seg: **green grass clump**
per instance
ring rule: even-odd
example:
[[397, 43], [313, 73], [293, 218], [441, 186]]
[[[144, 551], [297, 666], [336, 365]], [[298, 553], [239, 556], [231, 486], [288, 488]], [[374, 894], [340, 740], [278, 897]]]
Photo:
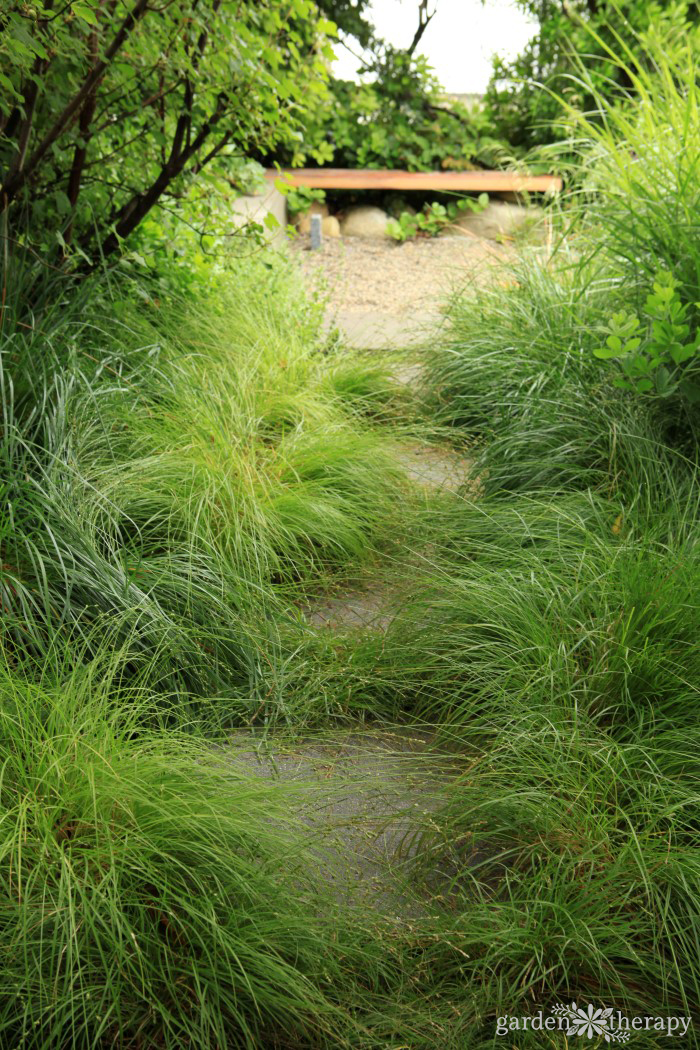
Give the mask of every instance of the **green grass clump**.
[[0, 756], [3, 817], [0, 827], [0, 864], [4, 894], [0, 923], [3, 980], [0, 995], [0, 1040], [4, 1045], [93, 1047], [102, 1045], [184, 1047], [341, 1046], [351, 1023], [336, 1004], [351, 984], [351, 965], [370, 983], [374, 964], [344, 932], [331, 902], [311, 889], [309, 856], [292, 813], [291, 794], [263, 777], [243, 774], [219, 748], [177, 732], [143, 729], [153, 709], [176, 698], [155, 704], [146, 687], [128, 683], [128, 670], [119, 656], [106, 655], [77, 669], [54, 667], [33, 678], [0, 666]]
[[[465, 985], [477, 990], [476, 1000], [465, 1004], [475, 1022], [502, 1013], [521, 1014], [562, 1001], [606, 1003], [628, 1014], [696, 1014], [700, 981], [697, 960], [698, 903], [700, 887], [696, 819], [698, 801], [697, 726], [633, 733], [624, 744], [575, 706], [564, 704], [546, 719], [522, 705], [515, 706], [510, 719], [500, 720], [497, 741], [469, 764], [469, 770], [454, 788], [442, 816], [444, 841], [431, 856], [433, 864], [440, 853], [454, 875], [448, 893], [454, 915], [445, 917], [450, 941], [464, 953], [457, 970]], [[446, 947], [435, 955], [447, 959]]]
[[137, 400], [126, 388], [105, 405], [97, 427], [86, 419], [86, 461], [94, 467], [88, 479], [119, 511], [132, 531], [148, 546], [185, 540], [200, 550], [210, 550], [253, 579], [299, 580], [312, 571], [335, 569], [379, 539], [391, 516], [391, 508], [401, 491], [401, 477], [376, 432], [365, 426], [361, 431], [345, 399], [328, 387], [329, 368], [318, 337], [292, 321], [280, 332], [277, 316], [287, 300], [274, 304], [274, 324], [265, 288], [217, 288], [216, 299], [197, 309], [177, 307], [157, 319], [147, 341], [158, 345], [158, 366], [140, 382]]
[[662, 448], [669, 427], [656, 406], [640, 402], [613, 386], [610, 376], [592, 352], [603, 341], [602, 326], [620, 305], [620, 292], [603, 269], [562, 259], [548, 263], [537, 257], [525, 257], [508, 266], [509, 288], [480, 289], [472, 296], [453, 300], [449, 314], [450, 324], [440, 343], [427, 351], [426, 377], [438, 421], [462, 429], [481, 443], [473, 469], [486, 495], [547, 489], [557, 491], [594, 487], [610, 493], [620, 490], [629, 494], [654, 484], [666, 472], [669, 455]]
[[[273, 718], [270, 696], [279, 696], [278, 670], [304, 642], [297, 608], [310, 582], [364, 560], [390, 536], [407, 486], [378, 430], [359, 421], [370, 391], [382, 388], [387, 405], [391, 386], [385, 370], [346, 358], [339, 364], [327, 357], [319, 321], [288, 265], [267, 259], [244, 262], [201, 303], [136, 304], [103, 297], [92, 305], [100, 324], [89, 313], [50, 318], [51, 341], [41, 343], [36, 331], [45, 320], [7, 322], [2, 360], [7, 440], [3, 449], [7, 479], [2, 493], [8, 513], [2, 539], [1, 577], [17, 646], [25, 645], [22, 630], [33, 631], [30, 649], [38, 650], [63, 628], [92, 638], [92, 624], [110, 615], [115, 643], [129, 642], [157, 676], [153, 686], [207, 696], [225, 695], [224, 717], [249, 717], [265, 698], [265, 711]], [[43, 356], [30, 396], [17, 398], [15, 376], [24, 374], [37, 347]], [[336, 391], [333, 378], [342, 375], [351, 386]]]
[[700, 315], [697, 290], [700, 283], [700, 242], [697, 219], [700, 202], [700, 114], [696, 74], [698, 27], [689, 24], [684, 31], [653, 28], [642, 38], [634, 52], [620, 43], [619, 51], [609, 56], [617, 63], [628, 85], [626, 96], [615, 104], [595, 90], [591, 92], [597, 103], [592, 114], [570, 113], [571, 128], [580, 157], [584, 222], [592, 247], [610, 257], [625, 284], [624, 293], [629, 306], [638, 306], [659, 270], [671, 270], [696, 321]]
[[[700, 115], [696, 78], [697, 26], [684, 35], [648, 33], [635, 55], [625, 50], [609, 57], [618, 64], [629, 87], [624, 98], [606, 99], [590, 80], [585, 86], [598, 103], [591, 114], [570, 110], [571, 132], [580, 160], [565, 211], [569, 226], [551, 259], [535, 252], [504, 268], [502, 282], [451, 303], [447, 336], [428, 353], [426, 378], [440, 419], [484, 439], [484, 450], [476, 465], [486, 492], [599, 488], [630, 493], [654, 482], [653, 475], [668, 457], [659, 446], [669, 445], [696, 461], [699, 403], [693, 383], [678, 383], [684, 375], [692, 380], [697, 366], [693, 357], [671, 375], [665, 367], [655, 372], [672, 339], [658, 323], [650, 345], [647, 341], [646, 299], [660, 276], [670, 274], [688, 327], [685, 339], [692, 344], [700, 318], [700, 244], [697, 217], [700, 206]], [[639, 328], [642, 360], [650, 358], [650, 390], [644, 395], [619, 389], [614, 384], [623, 374], [620, 363], [600, 362], [594, 352], [605, 347], [611, 321], [620, 312], [645, 319]]]
[[697, 609], [692, 597], [699, 570], [695, 537], [698, 519], [697, 494], [679, 494], [675, 505], [654, 522], [642, 504], [627, 506], [589, 494], [489, 502], [449, 511], [442, 523], [445, 540], [414, 578], [411, 596], [389, 631], [379, 662], [379, 680], [385, 682], [385, 698], [421, 717], [474, 734], [474, 739], [498, 726], [502, 705], [519, 704], [545, 714], [565, 697], [619, 726], [644, 722], [652, 709], [657, 723], [663, 714], [662, 701], [685, 704], [693, 693], [692, 683], [700, 671], [695, 640]]
[[464, 773], [448, 792], [435, 834], [424, 842], [426, 870], [444, 869], [442, 930], [430, 951], [432, 972], [455, 990], [460, 982], [474, 993], [461, 999], [468, 1039], [487, 1044], [499, 1014], [525, 1014], [561, 1001], [605, 1004], [632, 1015], [681, 1014], [697, 1022], [700, 877], [698, 723], [700, 561], [698, 554], [697, 406], [674, 390], [643, 395], [614, 386], [615, 371], [594, 356], [616, 311], [639, 313], [658, 273], [672, 272], [693, 334], [697, 326], [700, 275], [697, 233], [699, 129], [694, 31], [686, 41], [648, 41], [648, 52], [626, 57], [632, 96], [623, 103], [601, 99], [593, 117], [573, 117], [584, 160], [573, 226], [550, 260], [532, 255], [507, 266], [504, 283], [454, 300], [448, 309], [449, 330], [427, 353], [426, 382], [439, 419], [481, 443], [473, 474], [480, 480], [480, 498], [443, 511], [435, 526], [439, 533], [409, 602], [374, 653], [383, 709], [441, 724], [443, 737], [463, 751]]
[[463, 982], [464, 992], [452, 991], [475, 1035], [503, 1012], [516, 1014], [564, 1000], [602, 1001], [630, 1013], [692, 1013], [700, 991], [696, 936], [700, 891], [697, 830], [700, 778], [697, 707], [700, 676], [700, 560], [698, 548], [698, 488], [680, 485], [662, 513], [640, 501], [629, 506], [590, 493], [485, 501], [446, 509], [440, 525], [445, 541], [412, 584], [413, 596], [373, 652], [376, 687], [385, 709], [440, 726], [442, 739], [462, 753], [463, 774], [447, 790], [436, 833], [424, 838], [422, 859], [434, 887], [436, 871], [443, 870], [441, 932], [431, 949], [434, 980]]
[[426, 379], [439, 418], [481, 444], [473, 475], [480, 480], [480, 498], [443, 511], [435, 524], [440, 533], [410, 603], [393, 625], [377, 658], [384, 708], [441, 723], [444, 737], [464, 751], [465, 772], [450, 790], [423, 860], [446, 871], [443, 937], [433, 946], [432, 970], [476, 990], [463, 1011], [486, 1039], [496, 1017], [572, 1001], [613, 1005], [624, 1013], [695, 1015], [700, 995], [697, 936], [700, 890], [698, 720], [700, 645], [696, 407], [674, 391], [644, 395], [614, 386], [615, 372], [596, 358], [612, 316], [621, 309], [638, 313], [658, 273], [671, 270], [694, 331], [700, 287], [696, 239], [698, 127], [697, 84], [690, 48], [675, 41], [628, 65], [636, 97], [622, 105], [601, 99], [595, 119], [576, 119], [587, 160], [579, 202], [588, 205], [551, 259], [524, 258], [508, 266], [506, 283], [452, 302], [447, 337], [428, 351]]

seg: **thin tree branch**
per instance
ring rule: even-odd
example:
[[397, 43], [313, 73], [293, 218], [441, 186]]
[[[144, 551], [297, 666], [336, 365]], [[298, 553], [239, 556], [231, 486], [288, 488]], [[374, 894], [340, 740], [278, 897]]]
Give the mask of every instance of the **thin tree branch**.
[[114, 127], [123, 121], [131, 119], [143, 110], [160, 102], [168, 95], [175, 91], [181, 81], [177, 81], [168, 87], [161, 86], [160, 90], [152, 94], [146, 98], [136, 106], [129, 110], [125, 110], [117, 115], [112, 115], [109, 119], [104, 121], [94, 129], [94, 135], [98, 135], [107, 129]]
[[[158, 201], [175, 178], [180, 175], [191, 158], [196, 155], [226, 112], [226, 97], [222, 95], [219, 99], [216, 109], [201, 127], [189, 147], [182, 148], [189, 115], [183, 113], [179, 118], [168, 159], [151, 186], [127, 201], [109, 223], [114, 227], [100, 246], [100, 255], [104, 259], [116, 250], [120, 242], [132, 232]], [[94, 270], [98, 263], [93, 263], [88, 270]], [[215, 149], [210, 156], [217, 155]]]
[[439, 113], [443, 113], [453, 118], [466, 127], [471, 126], [469, 121], [460, 114], [446, 106], [442, 106], [429, 102], [427, 104], [427, 109], [432, 112]]
[[[75, 210], [80, 193], [82, 176], [86, 161], [88, 145], [92, 136], [90, 128], [95, 112], [97, 100], [97, 83], [92, 91], [88, 94], [80, 111], [79, 124], [79, 139], [75, 147], [73, 161], [69, 177], [67, 194], [71, 207], [72, 212], [69, 224], [64, 235], [65, 244], [69, 244], [72, 239]], [[94, 27], [90, 33], [88, 46], [91, 65], [93, 69], [98, 60], [98, 47], [99, 41], [98, 28]]]
[[[9, 178], [22, 171], [26, 157], [35, 112], [39, 89], [39, 79], [46, 70], [50, 60], [37, 56], [34, 63], [27, 87], [22, 87], [24, 118], [19, 127], [19, 132], [17, 153], [9, 168], [8, 174]], [[17, 124], [10, 130], [13, 120], [13, 114], [10, 114], [7, 123], [7, 138], [11, 137]], [[43, 30], [46, 26], [46, 19], [41, 19], [39, 25]], [[46, 9], [50, 10], [53, 4], [53, 0], [48, 0]], [[15, 112], [19, 118], [19, 108], [15, 108]]]
[[195, 174], [196, 173], [213, 160], [230, 141], [232, 137], [232, 132], [227, 132], [202, 160], [192, 167]]
[[418, 9], [419, 23], [411, 43], [407, 51], [408, 56], [413, 55], [429, 24], [436, 12], [436, 7], [432, 12], [428, 13], [428, 7], [430, 0], [420, 0]]
[[0, 190], [0, 196], [7, 202], [11, 202], [42, 160], [44, 156], [70, 123], [88, 96], [100, 82], [112, 60], [124, 44], [137, 24], [145, 15], [148, 9], [148, 0], [136, 0], [135, 6], [124, 19], [120, 28], [106, 51], [70, 101], [65, 107], [45, 136], [36, 147], [22, 170], [9, 175]]
[[[20, 126], [17, 153], [9, 169], [8, 180], [23, 171], [38, 95], [38, 82], [33, 76], [27, 86], [24, 96], [24, 104], [25, 116]], [[38, 58], [34, 65], [33, 73], [38, 76], [44, 63]]]

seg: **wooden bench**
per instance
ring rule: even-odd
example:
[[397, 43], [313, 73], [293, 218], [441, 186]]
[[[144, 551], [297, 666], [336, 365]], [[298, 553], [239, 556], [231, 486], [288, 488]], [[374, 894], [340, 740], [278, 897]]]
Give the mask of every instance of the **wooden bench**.
[[390, 190], [430, 190], [444, 192], [560, 192], [564, 181], [556, 175], [524, 175], [511, 172], [489, 171], [468, 171], [412, 172], [397, 170], [367, 170], [319, 168], [315, 169], [304, 169], [268, 170], [265, 175], [271, 182], [282, 177], [289, 185], [323, 189]]

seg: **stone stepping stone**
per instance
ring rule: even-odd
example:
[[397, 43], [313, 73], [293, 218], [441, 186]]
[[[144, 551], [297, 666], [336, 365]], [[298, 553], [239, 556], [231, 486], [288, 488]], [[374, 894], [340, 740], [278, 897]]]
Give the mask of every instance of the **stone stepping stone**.
[[308, 830], [320, 879], [332, 886], [340, 901], [399, 919], [417, 918], [429, 911], [430, 896], [411, 888], [410, 868], [419, 857], [422, 833], [434, 827], [434, 815], [444, 802], [444, 788], [462, 771], [463, 763], [459, 757], [436, 749], [433, 733], [411, 727], [396, 727], [390, 730], [361, 727], [336, 734], [313, 735], [299, 741], [287, 741], [279, 734], [263, 740], [243, 731], [233, 734], [226, 750], [227, 760], [244, 773], [276, 780], [290, 786], [290, 809]]
[[401, 445], [395, 452], [395, 457], [411, 480], [430, 490], [456, 492], [468, 482], [473, 461], [457, 451], [445, 446], [429, 446], [417, 443]]
[[375, 310], [359, 309], [342, 309], [328, 315], [326, 321], [327, 328], [337, 327], [348, 346], [361, 350], [391, 350], [401, 347], [405, 348], [415, 346], [424, 341], [427, 330], [433, 330], [441, 323], [441, 316], [437, 313], [425, 312], [407, 317]]
[[[339, 593], [322, 595], [301, 609], [308, 623], [316, 628], [339, 629], [368, 629], [384, 632], [388, 629], [401, 602], [402, 586], [381, 578], [368, 580], [359, 585], [349, 587]], [[445, 446], [430, 446], [418, 443], [406, 443], [396, 448], [393, 453], [410, 480], [428, 492], [458, 493], [468, 482], [472, 461], [455, 450]]]

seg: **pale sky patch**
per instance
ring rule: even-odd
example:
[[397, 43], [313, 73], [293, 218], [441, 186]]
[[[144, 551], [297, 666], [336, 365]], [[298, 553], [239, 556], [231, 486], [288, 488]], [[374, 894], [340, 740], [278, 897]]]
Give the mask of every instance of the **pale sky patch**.
[[[437, 12], [427, 28], [418, 49], [418, 53], [425, 55], [447, 91], [457, 93], [483, 93], [490, 76], [492, 56], [496, 53], [508, 58], [516, 57], [534, 33], [536, 26], [516, 5], [514, 0], [472, 0], [437, 0]], [[395, 46], [408, 47], [417, 26], [417, 0], [373, 0], [371, 17], [379, 34]], [[358, 60], [337, 42], [335, 49], [338, 57], [334, 67], [335, 75], [354, 80]]]

